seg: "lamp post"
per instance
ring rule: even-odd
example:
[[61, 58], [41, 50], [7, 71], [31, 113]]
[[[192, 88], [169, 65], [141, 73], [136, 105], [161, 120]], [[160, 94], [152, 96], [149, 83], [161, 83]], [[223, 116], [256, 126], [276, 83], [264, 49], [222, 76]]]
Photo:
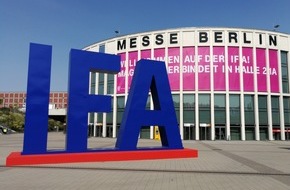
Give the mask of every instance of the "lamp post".
[[277, 24], [277, 25], [274, 26], [274, 31], [275, 31], [281, 26]]
[[119, 30], [115, 30], [116, 37], [118, 37], [119, 33]]

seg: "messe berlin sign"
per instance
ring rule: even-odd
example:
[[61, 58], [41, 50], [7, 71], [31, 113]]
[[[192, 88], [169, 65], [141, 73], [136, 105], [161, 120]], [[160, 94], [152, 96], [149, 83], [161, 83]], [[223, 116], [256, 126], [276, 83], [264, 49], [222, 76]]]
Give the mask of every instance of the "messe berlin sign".
[[[36, 164], [78, 162], [131, 160], [172, 158], [197, 157], [197, 151], [183, 148], [174, 107], [168, 78], [164, 62], [149, 60], [140, 60], [136, 65], [125, 110], [117, 140], [114, 148], [108, 149], [87, 149], [87, 136], [88, 112], [109, 112], [112, 110], [111, 105], [111, 96], [107, 95], [97, 95], [89, 94], [89, 72], [96, 72], [117, 74], [120, 70], [120, 56], [72, 49], [70, 53], [68, 94], [67, 123], [66, 146], [65, 150], [47, 150], [47, 138], [49, 94], [50, 85], [51, 65], [52, 47], [47, 45], [31, 44], [30, 48], [27, 93], [23, 151], [11, 153], [6, 162], [6, 166]], [[140, 130], [143, 126], [159, 126], [161, 141], [162, 146], [153, 148], [137, 148], [137, 143]], [[154, 110], [146, 110], [146, 104], [149, 91], [151, 91], [154, 106]]]

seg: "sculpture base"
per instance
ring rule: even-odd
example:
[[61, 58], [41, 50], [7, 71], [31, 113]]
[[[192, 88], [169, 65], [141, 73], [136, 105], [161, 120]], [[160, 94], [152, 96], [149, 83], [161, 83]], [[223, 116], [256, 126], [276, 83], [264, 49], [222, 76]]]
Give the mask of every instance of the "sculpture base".
[[55, 154], [51, 153], [44, 154], [28, 155], [21, 155], [21, 152], [13, 152], [7, 157], [6, 162], [6, 166], [23, 166], [28, 165], [51, 164], [71, 163], [86, 162], [95, 162], [118, 161], [140, 160], [163, 159], [186, 158], [198, 158], [198, 151], [194, 149], [178, 149], [156, 150], [145, 150], [123, 151], [106, 151], [78, 153], [59, 153]]

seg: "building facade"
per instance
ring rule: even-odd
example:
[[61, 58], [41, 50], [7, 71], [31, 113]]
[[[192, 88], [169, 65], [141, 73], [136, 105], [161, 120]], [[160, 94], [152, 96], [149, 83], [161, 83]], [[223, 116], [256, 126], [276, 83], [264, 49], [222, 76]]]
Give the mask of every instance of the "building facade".
[[[290, 120], [289, 65], [290, 35], [274, 31], [234, 28], [175, 28], [177, 29], [162, 30], [119, 36], [90, 45], [83, 50], [121, 55], [121, 71], [116, 75], [109, 74], [91, 73], [91, 86], [90, 90], [92, 94], [108, 94], [113, 96], [112, 113], [90, 113], [89, 118], [90, 125], [93, 129], [94, 136], [113, 137], [117, 136], [136, 63], [141, 59], [152, 59], [166, 62], [167, 70], [176, 112], [179, 123], [180, 134], [183, 140], [290, 140]], [[140, 132], [140, 138], [155, 138], [155, 126], [146, 126]], [[147, 109], [154, 108], [149, 92], [148, 98]]]
[[[0, 92], [0, 108], [5, 108], [3, 107], [10, 108], [25, 108], [26, 104], [26, 93], [24, 92]], [[51, 92], [50, 95], [49, 104], [49, 108], [52, 109], [58, 109], [67, 108], [67, 92]]]

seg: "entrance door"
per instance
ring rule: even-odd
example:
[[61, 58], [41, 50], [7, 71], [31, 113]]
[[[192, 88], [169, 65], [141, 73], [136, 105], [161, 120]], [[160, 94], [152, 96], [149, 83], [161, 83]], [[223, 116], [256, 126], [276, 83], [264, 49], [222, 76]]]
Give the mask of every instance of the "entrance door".
[[279, 128], [273, 128], [273, 134], [274, 140], [281, 140], [281, 133], [280, 135], [281, 131]]
[[210, 136], [211, 138], [210, 133], [211, 133], [210, 129], [211, 129], [209, 124], [200, 124], [199, 130], [199, 134], [200, 140], [210, 140]]
[[246, 127], [245, 130], [246, 140], [255, 140], [255, 130], [254, 126], [250, 127]]
[[186, 140], [195, 140], [195, 129], [194, 124], [186, 123], [184, 125], [184, 135], [183, 139]]
[[260, 127], [260, 140], [265, 140], [269, 139], [268, 136], [268, 128], [266, 127]]
[[285, 140], [290, 140], [290, 128], [286, 127], [288, 128], [285, 128]]
[[101, 125], [97, 125], [96, 128], [96, 137], [102, 137], [103, 126]]
[[113, 135], [113, 126], [111, 125], [109, 125], [106, 127], [107, 137], [112, 137]]
[[226, 140], [226, 133], [225, 126], [216, 126], [215, 129], [215, 140]]
[[93, 124], [89, 124], [88, 127], [88, 136], [91, 137], [94, 135], [94, 125]]

